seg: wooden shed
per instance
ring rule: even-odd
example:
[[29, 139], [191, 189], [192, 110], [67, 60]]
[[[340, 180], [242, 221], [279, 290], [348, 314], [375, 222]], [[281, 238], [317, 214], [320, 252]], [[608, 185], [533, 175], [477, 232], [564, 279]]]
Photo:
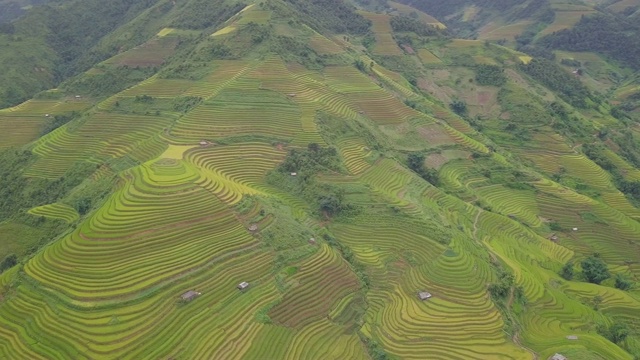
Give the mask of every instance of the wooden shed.
[[428, 299], [432, 297], [432, 294], [428, 293], [430, 292], [423, 291], [422, 292], [418, 292], [418, 297], [423, 301]]
[[194, 299], [202, 293], [191, 290], [181, 295], [181, 299], [184, 301], [190, 301]]
[[247, 282], [242, 282], [236, 287], [240, 290], [244, 290], [248, 288], [249, 287], [249, 283]]

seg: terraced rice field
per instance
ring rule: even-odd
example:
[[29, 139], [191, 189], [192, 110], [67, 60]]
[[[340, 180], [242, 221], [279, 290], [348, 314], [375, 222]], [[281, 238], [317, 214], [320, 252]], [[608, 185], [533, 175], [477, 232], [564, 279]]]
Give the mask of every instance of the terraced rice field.
[[[604, 320], [603, 314], [633, 322], [640, 305], [635, 295], [609, 287], [562, 280], [557, 272], [568, 260], [598, 251], [615, 272], [640, 277], [640, 268], [634, 266], [640, 215], [613, 186], [609, 175], [574, 149], [561, 136], [544, 129], [536, 133], [530, 147], [505, 147], [494, 152], [469, 124], [443, 106], [424, 100], [433, 114], [412, 109], [402, 100], [419, 98], [405, 78], [376, 64], [370, 77], [348, 65], [311, 70], [271, 54], [261, 59], [212, 61], [209, 74], [200, 80], [151, 78], [104, 101], [76, 119], [27, 146], [39, 157], [26, 176], [56, 179], [80, 161], [97, 165], [93, 180], [118, 175], [113, 191], [100, 206], [82, 217], [63, 201], [28, 209], [29, 214], [73, 223], [70, 231], [23, 262], [19, 271], [10, 270], [0, 275], [0, 285], [12, 284], [0, 304], [0, 357], [27, 359], [78, 358], [127, 358], [264, 359], [367, 359], [371, 356], [362, 338], [371, 339], [392, 356], [405, 359], [544, 359], [557, 352], [579, 349], [596, 352], [608, 359], [630, 359], [626, 353], [593, 331], [593, 324]], [[312, 143], [336, 146], [342, 170], [318, 174], [314, 186], [340, 189], [357, 211], [343, 218], [330, 218], [313, 207], [317, 205], [266, 180], [290, 151]], [[203, 100], [190, 111], [142, 115], [117, 110], [115, 104], [146, 94], [167, 105], [184, 96], [197, 96]], [[44, 118], [32, 114], [55, 108], [55, 103], [32, 102], [0, 113], [0, 121], [20, 121], [17, 145], [30, 143]], [[507, 151], [532, 161], [531, 179], [524, 191], [495, 183], [476, 166], [481, 160], [505, 166], [489, 175], [511, 174], [521, 163]], [[486, 288], [496, 280], [498, 265], [512, 273], [527, 300], [526, 305], [509, 300], [501, 309]], [[441, 188], [432, 186], [406, 167], [405, 156], [412, 151], [425, 152], [427, 167], [437, 169]], [[562, 167], [569, 175], [600, 191], [596, 201], [548, 179]], [[339, 53], [339, 43], [313, 34], [310, 45], [329, 55]], [[238, 16], [243, 23], [271, 21], [271, 13], [248, 7]], [[455, 40], [444, 51], [475, 51], [483, 42]], [[373, 20], [376, 34], [389, 33], [388, 15], [364, 14]], [[330, 114], [342, 127], [331, 133], [323, 132], [318, 113]], [[551, 220], [560, 225], [557, 242], [548, 240]], [[419, 55], [424, 63], [435, 63], [436, 55], [422, 48]], [[587, 299], [602, 295], [601, 312], [594, 311]], [[187, 303], [179, 298], [190, 289], [201, 294]], [[422, 302], [417, 291], [429, 291], [434, 297]], [[640, 176], [633, 168], [623, 168], [630, 179]], [[571, 344], [565, 336], [578, 333], [580, 340]], [[235, 288], [243, 280], [251, 284], [245, 291]], [[285, 176], [293, 185], [301, 177]], [[331, 247], [331, 238], [346, 248]], [[172, 29], [160, 33], [171, 38]], [[613, 162], [624, 161], [609, 153]]]
[[556, 16], [555, 21], [540, 32], [539, 36], [544, 36], [550, 34], [554, 32], [573, 27], [581, 18], [582, 16], [586, 16], [594, 13], [594, 10], [580, 10], [576, 11], [570, 10], [562, 10], [558, 9], [556, 12]]
[[523, 21], [512, 24], [503, 25], [499, 24], [490, 24], [486, 26], [479, 30], [479, 39], [484, 40], [499, 40], [506, 39], [509, 41], [514, 41], [516, 36], [520, 35], [524, 31], [527, 26], [531, 25], [531, 21]]
[[178, 43], [179, 39], [173, 36], [167, 36], [170, 32], [151, 40], [139, 46], [115, 56], [106, 61], [105, 63], [118, 66], [141, 67], [147, 67], [158, 66], [162, 64], [164, 60], [173, 54]]
[[399, 48], [392, 35], [392, 29], [390, 23], [390, 16], [388, 15], [365, 12], [361, 12], [361, 14], [372, 22], [372, 30], [375, 35], [376, 43], [373, 49], [373, 53], [379, 55], [403, 55], [404, 52]]
[[33, 116], [29, 117], [23, 116], [9, 116], [0, 114], [0, 126], [4, 128], [11, 128], [12, 132], [4, 131], [0, 132], [0, 149], [17, 146], [21, 146], [37, 139], [40, 134], [45, 124], [46, 120], [44, 116]]
[[409, 16], [414, 13], [418, 14], [418, 18], [426, 24], [443, 29], [447, 27], [435, 18], [428, 14], [421, 11], [419, 11], [412, 7], [396, 2], [389, 2], [390, 6], [398, 11], [401, 15]]
[[28, 211], [31, 215], [40, 216], [56, 219], [60, 219], [70, 224], [75, 221], [80, 217], [76, 210], [72, 207], [68, 205], [60, 203], [55, 203], [53, 204], [45, 205], [33, 208]]
[[425, 65], [434, 64], [439, 64], [443, 62], [436, 56], [433, 53], [426, 49], [419, 49], [418, 51], [418, 55], [420, 59]]
[[144, 158], [151, 159], [164, 151], [164, 145], [160, 143], [146, 143], [148, 139], [159, 135], [170, 122], [170, 119], [156, 116], [125, 115], [109, 113], [97, 113], [76, 128], [62, 127], [44, 137], [40, 138], [34, 145], [33, 152], [41, 157], [27, 170], [28, 176], [51, 178], [59, 177], [77, 161], [98, 162], [105, 159], [122, 157], [126, 155], [136, 155]]

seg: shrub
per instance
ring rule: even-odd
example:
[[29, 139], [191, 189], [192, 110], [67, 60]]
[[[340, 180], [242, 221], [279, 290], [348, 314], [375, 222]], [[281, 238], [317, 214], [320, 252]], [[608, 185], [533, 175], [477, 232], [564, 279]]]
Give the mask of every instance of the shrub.
[[572, 280], [574, 275], [574, 265], [572, 261], [568, 261], [563, 267], [560, 273], [560, 276], [567, 280]]
[[583, 274], [588, 281], [592, 283], [599, 284], [610, 277], [610, 274], [607, 267], [606, 263], [596, 254], [593, 255], [580, 262], [583, 270]]
[[504, 71], [501, 67], [494, 65], [479, 65], [476, 69], [476, 80], [479, 85], [501, 86], [505, 84], [508, 78], [504, 75]]
[[615, 287], [621, 290], [628, 290], [633, 286], [633, 282], [622, 275], [621, 274], [617, 274], [615, 278]]
[[0, 264], [0, 272], [4, 272], [6, 270], [11, 268], [17, 264], [18, 263], [18, 259], [16, 255], [15, 254], [11, 254], [7, 256], [6, 256]]

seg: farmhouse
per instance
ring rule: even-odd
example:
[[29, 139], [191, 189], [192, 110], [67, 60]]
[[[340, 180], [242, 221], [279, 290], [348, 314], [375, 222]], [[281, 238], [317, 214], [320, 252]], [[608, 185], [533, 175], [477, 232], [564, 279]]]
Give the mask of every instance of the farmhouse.
[[570, 335], [566, 337], [568, 340], [578, 340], [578, 336], [576, 335]]
[[240, 290], [244, 290], [249, 287], [249, 283], [247, 282], [242, 282], [236, 287]]
[[564, 356], [558, 353], [554, 354], [550, 359], [551, 360], [566, 360], [568, 359]]
[[191, 290], [181, 295], [181, 299], [184, 301], [190, 301], [194, 299], [202, 293]]
[[422, 291], [424, 292], [418, 292], [418, 297], [423, 301], [428, 299], [432, 297], [432, 296], [433, 295], [428, 292]]

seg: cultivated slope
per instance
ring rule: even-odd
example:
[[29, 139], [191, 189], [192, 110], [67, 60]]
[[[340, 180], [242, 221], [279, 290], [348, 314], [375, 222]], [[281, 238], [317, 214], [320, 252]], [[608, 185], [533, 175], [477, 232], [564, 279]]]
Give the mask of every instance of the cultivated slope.
[[[83, 163], [89, 175], [54, 202], [40, 204], [0, 225], [50, 220], [70, 224], [58, 238], [0, 276], [0, 354], [6, 358], [363, 359], [545, 359], [558, 351], [575, 359], [631, 359], [638, 342], [639, 292], [614, 289], [612, 279], [600, 285], [564, 279], [557, 274], [566, 262], [599, 253], [613, 273], [638, 279], [640, 211], [618, 190], [610, 174], [579, 151], [579, 143], [555, 124], [562, 122], [545, 107], [557, 101], [584, 126], [586, 138], [605, 124], [615, 130], [623, 128], [604, 101], [585, 109], [571, 106], [558, 91], [544, 86], [523, 67], [532, 58], [501, 46], [393, 30], [390, 16], [364, 11], [346, 13], [361, 22], [372, 21], [372, 33], [363, 37], [331, 33], [331, 22], [310, 21], [303, 6], [274, 1], [252, 3], [206, 34], [169, 26], [145, 43], [102, 63], [43, 98], [0, 111], [1, 140], [0, 148], [16, 147], [34, 153], [20, 171], [36, 185], [74, 176]], [[506, 69], [503, 85], [477, 85], [477, 65], [498, 65]], [[615, 321], [629, 325], [631, 333], [627, 340], [616, 345], [596, 330]], [[626, 159], [610, 153], [628, 177], [638, 176]], [[422, 154], [420, 167], [436, 173], [430, 178], [411, 165], [411, 155]], [[52, 117], [77, 112], [58, 127], [47, 127]], [[466, 102], [467, 112], [452, 113], [448, 103]], [[187, 303], [179, 298], [190, 289], [202, 294]], [[114, 74], [127, 81], [100, 88]], [[428, 291], [434, 296], [425, 302], [418, 299], [418, 291]], [[235, 289], [244, 280], [251, 284], [246, 291]]]

